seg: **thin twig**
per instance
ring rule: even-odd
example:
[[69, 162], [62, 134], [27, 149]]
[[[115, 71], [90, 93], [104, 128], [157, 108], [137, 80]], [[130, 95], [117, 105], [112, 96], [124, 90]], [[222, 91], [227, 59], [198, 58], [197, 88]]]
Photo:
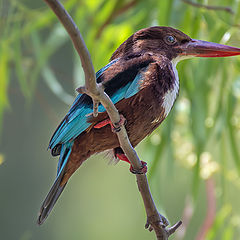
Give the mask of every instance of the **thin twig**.
[[182, 2], [183, 2], [190, 5], [194, 7], [207, 9], [208, 10], [220, 11], [224, 11], [231, 14], [234, 14], [234, 12], [231, 7], [226, 6], [222, 6], [208, 5], [197, 3], [193, 2], [189, 0], [182, 0]]
[[86, 77], [84, 78], [89, 80], [85, 82], [86, 88], [87, 89], [91, 89], [91, 91], [95, 94], [97, 94], [97, 90], [95, 73], [91, 58], [84, 41], [78, 28], [71, 17], [68, 13], [64, 8], [62, 4], [57, 0], [44, 0], [54, 12], [65, 28], [69, 35], [70, 36], [75, 48], [78, 53], [80, 57], [85, 76]]
[[[81, 59], [82, 64], [85, 75], [85, 87], [80, 87], [77, 91], [82, 93], [86, 93], [93, 98], [93, 102], [100, 102], [105, 108], [107, 112], [112, 123], [117, 126], [120, 121], [120, 117], [118, 111], [114, 105], [111, 100], [100, 85], [96, 83], [95, 74], [91, 59], [85, 44], [78, 29], [76, 25], [70, 16], [59, 2], [58, 0], [44, 0], [54, 12], [61, 22], [69, 34], [76, 49]], [[139, 190], [142, 196], [147, 216], [147, 222], [146, 227], [149, 227], [149, 230], [154, 229], [158, 240], [167, 240], [170, 235], [182, 224], [179, 222], [172, 227], [168, 229], [165, 227], [168, 225], [167, 220], [160, 215], [159, 214], [153, 200], [149, 187], [146, 175], [144, 174], [137, 174], [136, 177]], [[134, 169], [139, 170], [141, 169], [142, 165], [135, 151], [130, 142], [124, 125], [120, 125], [120, 131], [116, 133], [119, 140], [120, 145], [124, 152], [127, 156], [131, 163]], [[96, 103], [95, 106], [96, 109]]]

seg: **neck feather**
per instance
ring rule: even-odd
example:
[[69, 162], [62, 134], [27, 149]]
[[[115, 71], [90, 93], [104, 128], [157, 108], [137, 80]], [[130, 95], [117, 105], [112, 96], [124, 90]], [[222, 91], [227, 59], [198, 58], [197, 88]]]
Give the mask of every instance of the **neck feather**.
[[174, 75], [173, 84], [172, 88], [168, 90], [165, 94], [163, 98], [163, 102], [162, 106], [165, 110], [165, 117], [167, 116], [172, 108], [177, 97], [179, 92], [179, 80], [178, 73], [176, 67], [178, 61], [173, 61], [177, 59], [175, 59], [171, 61], [172, 68]]

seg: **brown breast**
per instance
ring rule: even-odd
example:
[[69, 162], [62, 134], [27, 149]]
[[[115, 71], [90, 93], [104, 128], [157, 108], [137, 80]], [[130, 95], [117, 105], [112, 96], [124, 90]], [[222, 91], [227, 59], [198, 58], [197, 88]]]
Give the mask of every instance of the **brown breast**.
[[[168, 90], [168, 86], [172, 86], [166, 81], [164, 81], [163, 76], [170, 81], [172, 75], [168, 65], [164, 67], [159, 65], [158, 63], [152, 63], [145, 74], [144, 80], [141, 84], [141, 90], [136, 94], [128, 99], [124, 99], [117, 103], [116, 106], [120, 114], [121, 114], [127, 119], [126, 129], [131, 143], [134, 147], [155, 129], [156, 129], [165, 118], [165, 109], [162, 107], [164, 94]], [[92, 124], [89, 129], [81, 134], [75, 139], [71, 154], [67, 165], [63, 183], [64, 183], [83, 162], [93, 154], [102, 152], [109, 149], [113, 149], [120, 146], [116, 134], [111, 131], [111, 127], [108, 125], [99, 129], [92, 127], [96, 124], [108, 118], [107, 112], [99, 113], [99, 115], [95, 118], [88, 119]], [[170, 72], [167, 76], [165, 71], [163, 72], [164, 69]]]

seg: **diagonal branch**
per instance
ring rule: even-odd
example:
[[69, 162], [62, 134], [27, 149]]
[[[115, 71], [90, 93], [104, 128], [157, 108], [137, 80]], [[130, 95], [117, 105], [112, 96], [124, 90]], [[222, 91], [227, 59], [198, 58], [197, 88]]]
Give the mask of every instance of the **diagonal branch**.
[[[118, 124], [120, 121], [120, 117], [117, 109], [108, 96], [104, 91], [100, 84], [96, 84], [96, 78], [94, 70], [89, 53], [81, 35], [76, 25], [70, 16], [58, 0], [44, 0], [54, 12], [61, 22], [69, 34], [74, 45], [79, 55], [85, 75], [85, 87], [82, 87], [77, 90], [82, 93], [85, 93], [92, 97], [94, 104], [94, 115], [96, 115], [98, 103], [99, 101], [104, 106], [114, 126], [119, 127]], [[167, 220], [159, 214], [153, 200], [149, 187], [146, 175], [144, 174], [137, 174], [136, 177], [139, 190], [143, 199], [144, 204], [147, 216], [147, 223], [145, 227], [155, 231], [158, 240], [167, 240], [169, 236], [175, 232], [177, 228], [181, 225], [181, 221], [171, 227], [167, 229], [166, 227], [168, 224]], [[119, 140], [120, 145], [124, 152], [127, 156], [131, 163], [134, 169], [139, 170], [141, 169], [142, 165], [135, 151], [130, 142], [124, 125], [120, 125], [120, 131], [116, 133]]]
[[234, 12], [231, 7], [226, 6], [222, 6], [208, 5], [197, 3], [193, 2], [189, 0], [182, 0], [182, 2], [183, 2], [190, 5], [194, 7], [207, 9], [208, 10], [220, 11], [224, 11], [231, 14], [234, 14]]

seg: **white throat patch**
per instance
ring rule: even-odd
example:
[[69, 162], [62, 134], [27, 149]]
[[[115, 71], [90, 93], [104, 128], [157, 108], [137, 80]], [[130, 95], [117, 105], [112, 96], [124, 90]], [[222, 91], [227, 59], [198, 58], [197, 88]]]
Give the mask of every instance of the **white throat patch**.
[[162, 106], [165, 110], [165, 116], [166, 118], [172, 108], [175, 101], [177, 97], [179, 90], [179, 80], [178, 73], [176, 67], [177, 63], [182, 60], [188, 59], [194, 57], [190, 55], [180, 55], [171, 61], [172, 67], [174, 74], [175, 79], [174, 84], [172, 89], [168, 90], [163, 98], [163, 102]]
[[172, 62], [172, 67], [174, 74], [175, 79], [174, 80], [173, 88], [172, 88], [166, 92], [163, 98], [163, 100], [162, 107], [164, 108], [165, 114], [165, 116], [166, 118], [172, 108], [175, 101], [177, 97], [179, 90], [179, 80], [178, 73], [176, 67], [178, 61], [173, 61], [178, 59], [174, 59]]

